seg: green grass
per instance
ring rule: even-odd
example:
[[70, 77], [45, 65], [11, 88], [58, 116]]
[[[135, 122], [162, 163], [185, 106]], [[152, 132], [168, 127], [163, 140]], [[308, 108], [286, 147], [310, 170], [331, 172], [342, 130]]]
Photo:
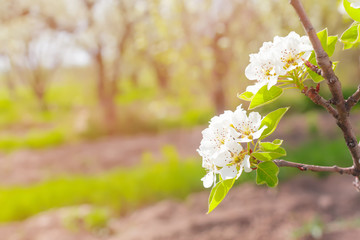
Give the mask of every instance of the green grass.
[[[98, 138], [106, 134], [106, 129], [102, 117], [102, 112], [98, 105], [93, 82], [67, 79], [59, 82], [52, 82], [46, 96], [48, 111], [41, 111], [38, 103], [29, 89], [25, 85], [17, 86], [11, 95], [5, 86], [0, 86], [0, 151], [9, 152], [24, 148], [45, 148], [71, 142]], [[190, 127], [206, 123], [213, 115], [213, 108], [204, 95], [194, 95], [188, 90], [173, 94], [169, 92], [160, 94], [156, 85], [135, 86], [128, 80], [124, 79], [119, 86], [120, 91], [116, 98], [118, 110], [118, 130], [120, 135], [155, 132], [182, 127]], [[81, 122], [85, 123], [83, 128], [76, 127]]]
[[61, 144], [65, 141], [66, 137], [64, 132], [60, 129], [53, 129], [49, 130], [34, 130], [26, 133], [26, 134], [18, 136], [16, 135], [4, 135], [0, 136], [0, 149], [5, 152], [9, 152], [15, 150], [23, 148], [28, 148], [37, 149], [49, 147], [54, 146]]
[[144, 156], [143, 161], [139, 166], [126, 169], [119, 169], [96, 176], [69, 176], [47, 181], [41, 183], [28, 186], [4, 187], [0, 187], [0, 222], [5, 222], [21, 220], [43, 211], [54, 208], [65, 206], [77, 205], [86, 203], [101, 207], [108, 207], [118, 214], [122, 214], [144, 205], [167, 198], [175, 198], [182, 199], [192, 192], [197, 191], [202, 189], [202, 183], [199, 179], [206, 173], [201, 167], [201, 161], [191, 159], [180, 161], [176, 152], [173, 147], [164, 147], [163, 152], [164, 157], [162, 161], [155, 161], [153, 157], [148, 154]]
[[[204, 190], [200, 180], [205, 174], [200, 158], [196, 158], [180, 161], [177, 152], [171, 147], [163, 147], [163, 159], [157, 162], [151, 154], [145, 154], [140, 165], [132, 168], [120, 169], [95, 176], [68, 176], [28, 186], [0, 187], [0, 222], [20, 220], [49, 209], [65, 206], [70, 206], [87, 203], [100, 207], [112, 208], [114, 213], [123, 214], [144, 205], [168, 198], [174, 198], [183, 199], [194, 191]], [[297, 148], [288, 149], [288, 155], [287, 160], [297, 162], [324, 165], [330, 165], [351, 166], [350, 156], [342, 139], [331, 141], [315, 139]], [[281, 168], [279, 177], [282, 182], [298, 174], [316, 174], [302, 172], [293, 168]], [[244, 173], [238, 180], [237, 184], [249, 181], [255, 184], [255, 172], [248, 174]], [[327, 173], [318, 173], [317, 176], [325, 176]]]

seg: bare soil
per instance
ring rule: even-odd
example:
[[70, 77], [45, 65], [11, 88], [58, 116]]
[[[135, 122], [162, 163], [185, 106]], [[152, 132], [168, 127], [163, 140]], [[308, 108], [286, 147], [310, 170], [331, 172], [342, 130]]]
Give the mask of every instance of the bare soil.
[[[352, 177], [334, 175], [325, 179], [317, 179], [303, 176], [282, 184], [277, 189], [270, 189], [248, 183], [232, 189], [226, 198], [217, 209], [207, 215], [207, 199], [210, 192], [206, 191], [191, 195], [186, 201], [181, 203], [171, 200], [164, 201], [137, 211], [126, 217], [111, 219], [106, 228], [96, 232], [87, 231], [81, 220], [75, 229], [66, 228], [66, 219], [74, 213], [74, 207], [54, 210], [40, 214], [23, 222], [8, 224], [0, 227], [0, 233], [1, 239], [8, 240], [156, 240], [211, 240], [216, 239], [231, 240], [235, 239], [256, 240], [320, 239], [329, 240], [348, 240], [359, 239], [360, 233], [360, 207], [359, 209], [360, 195], [351, 185]], [[84, 214], [91, 210], [90, 206], [75, 207], [77, 213]]]
[[[247, 240], [266, 239], [270, 240], [295, 239], [360, 239], [360, 195], [352, 186], [352, 177], [334, 175], [325, 179], [317, 179], [307, 176], [303, 176], [282, 184], [276, 190], [249, 184], [245, 184], [232, 190], [222, 204], [212, 214], [206, 215], [208, 191], [191, 195], [185, 202], [169, 200], [139, 210], [127, 216], [111, 219], [106, 227], [98, 231], [89, 231], [80, 219], [75, 230], [66, 226], [66, 218], [75, 212], [84, 215], [91, 210], [91, 206], [80, 206], [57, 209], [42, 213], [19, 223], [12, 223], [0, 226], [0, 240], [96, 240], [100, 239], [113, 240], [176, 240], [195, 239], [200, 240], [225, 239], [243, 239]], [[177, 130], [158, 135], [145, 135], [129, 137], [112, 137], [90, 142], [67, 145], [45, 150], [24, 150], [7, 155], [3, 154], [0, 160], [0, 185], [25, 184], [32, 183], [58, 175], [75, 173], [94, 174], [117, 167], [136, 165], [145, 151], [158, 155], [162, 146], [166, 144], [174, 145], [182, 157], [194, 156], [201, 139], [201, 131], [204, 127], [185, 130]], [[274, 136], [286, 136], [288, 142], [295, 145], [309, 138], [312, 130], [308, 128], [309, 119], [302, 116], [291, 116], [281, 122], [281, 126]], [[334, 121], [322, 115], [316, 118], [320, 123], [317, 127], [320, 133], [330, 137], [338, 134]]]
[[[44, 150], [23, 150], [8, 154], [0, 154], [0, 185], [25, 184], [29, 184], [42, 180], [52, 178], [57, 175], [72, 174], [95, 174], [118, 167], [130, 166], [138, 164], [144, 152], [150, 152], [156, 156], [160, 154], [161, 147], [165, 145], [171, 145], [175, 146], [181, 157], [187, 157], [198, 156], [196, 151], [202, 138], [201, 132], [206, 126], [201, 126], [191, 129], [179, 129], [156, 135], [151, 134], [123, 137], [119, 136], [103, 138], [95, 141], [66, 145]], [[295, 146], [305, 141], [310, 138], [312, 133], [309, 125], [313, 124], [319, 133], [328, 137], [332, 137], [340, 133], [333, 119], [326, 115], [315, 116], [310, 118], [303, 115], [293, 115], [284, 119], [280, 122], [280, 126], [271, 137], [285, 139], [287, 144]], [[360, 120], [360, 114], [355, 116], [353, 120]], [[355, 124], [356, 130], [360, 127]], [[356, 123], [360, 121], [352, 121]]]

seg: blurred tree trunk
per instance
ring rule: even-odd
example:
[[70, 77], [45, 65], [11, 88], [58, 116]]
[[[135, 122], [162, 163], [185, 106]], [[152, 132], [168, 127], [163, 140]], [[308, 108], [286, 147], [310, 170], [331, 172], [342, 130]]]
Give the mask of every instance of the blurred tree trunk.
[[44, 73], [44, 70], [39, 67], [38, 69], [34, 70], [33, 75], [32, 82], [30, 79], [30, 86], [33, 92], [37, 99], [39, 106], [42, 111], [48, 111], [48, 105], [46, 101], [45, 96], [47, 85], [47, 81], [46, 77]]
[[112, 134], [116, 132], [117, 128], [117, 110], [115, 100], [116, 90], [114, 90], [113, 84], [108, 84], [105, 69], [105, 65], [102, 53], [102, 48], [99, 46], [94, 58], [96, 62], [97, 72], [97, 93], [101, 109], [103, 111], [104, 123], [108, 134]]
[[130, 77], [134, 87], [138, 87], [139, 85], [139, 74], [137, 70], [133, 70], [131, 73], [131, 76]]
[[6, 76], [5, 83], [8, 90], [10, 99], [15, 100], [16, 98], [16, 87], [14, 81], [15, 80], [11, 73], [9, 72], [5, 74], [7, 75]]
[[216, 112], [218, 114], [222, 113], [225, 110], [226, 104], [225, 86], [224, 88], [226, 78], [229, 68], [230, 61], [230, 57], [225, 49], [221, 48], [219, 42], [220, 38], [226, 37], [221, 33], [216, 33], [212, 41], [211, 47], [213, 52], [214, 59], [213, 72], [213, 76], [214, 88], [212, 94]]
[[151, 62], [153, 67], [154, 67], [158, 83], [158, 84], [161, 89], [165, 90], [167, 89], [169, 84], [169, 80], [170, 76], [169, 77], [168, 67], [163, 64], [155, 59], [154, 58]]

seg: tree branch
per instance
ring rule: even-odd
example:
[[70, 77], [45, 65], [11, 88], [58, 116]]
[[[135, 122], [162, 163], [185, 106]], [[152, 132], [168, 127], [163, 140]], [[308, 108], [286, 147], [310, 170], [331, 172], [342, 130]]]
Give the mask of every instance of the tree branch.
[[357, 103], [360, 99], [360, 86], [359, 84], [358, 88], [355, 93], [346, 100], [346, 103], [345, 101], [347, 111], [349, 112], [353, 106], [357, 104]]
[[349, 113], [346, 107], [345, 100], [342, 91], [341, 84], [334, 72], [332, 68], [332, 63], [323, 48], [315, 30], [310, 21], [300, 1], [301, 0], [290, 0], [290, 3], [293, 7], [298, 15], [303, 26], [308, 35], [311, 42], [313, 46], [316, 56], [317, 62], [321, 69], [322, 76], [324, 77], [327, 82], [328, 86], [333, 97], [333, 101], [336, 107], [338, 113], [337, 118], [337, 124], [343, 132], [344, 138], [351, 154], [356, 171], [360, 171], [360, 148], [357, 143], [357, 140], [352, 127], [351, 123], [349, 119]]
[[310, 165], [285, 161], [286, 160], [274, 160], [274, 163], [279, 167], [293, 167], [297, 168], [302, 171], [306, 171], [321, 172], [336, 172], [340, 174], [346, 174], [355, 176], [359, 176], [360, 172], [356, 171], [354, 167], [342, 168], [343, 167], [333, 166], [324, 166]]
[[312, 88], [308, 90], [304, 89], [303, 93], [311, 100], [316, 104], [321, 106], [325, 108], [336, 120], [338, 116], [338, 113], [336, 109], [334, 109], [328, 101], [319, 95], [319, 93], [313, 88]]

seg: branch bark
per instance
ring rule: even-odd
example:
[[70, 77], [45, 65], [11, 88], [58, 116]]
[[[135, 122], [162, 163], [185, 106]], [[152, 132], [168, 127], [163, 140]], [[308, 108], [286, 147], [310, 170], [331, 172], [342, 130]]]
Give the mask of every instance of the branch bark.
[[355, 93], [346, 100], [346, 103], [345, 101], [347, 111], [350, 112], [351, 108], [355, 105], [357, 104], [357, 103], [360, 99], [360, 86], [359, 84], [358, 88]]
[[310, 21], [300, 1], [301, 0], [290, 0], [290, 4], [292, 5], [300, 19], [301, 22], [304, 28], [307, 33], [312, 44], [316, 55], [317, 62], [320, 67], [322, 71], [322, 75], [327, 82], [328, 86], [333, 97], [333, 101], [336, 107], [338, 114], [336, 118], [337, 124], [342, 131], [347, 145], [352, 157], [354, 165], [354, 171], [360, 172], [360, 148], [357, 143], [357, 140], [352, 127], [349, 117], [349, 113], [346, 107], [346, 103], [342, 91], [341, 84], [334, 72], [332, 68], [332, 63], [323, 48], [315, 30]]
[[338, 117], [338, 113], [336, 109], [334, 109], [328, 101], [321, 96], [319, 94], [314, 88], [312, 88], [303, 92], [311, 100], [316, 104], [321, 106], [325, 108], [335, 119]]
[[322, 166], [310, 165], [298, 163], [290, 162], [283, 160], [274, 160], [274, 163], [279, 167], [293, 167], [297, 168], [302, 171], [306, 171], [321, 172], [336, 172], [340, 174], [346, 174], [355, 176], [359, 176], [359, 172], [355, 170], [356, 169], [352, 166], [353, 167], [344, 168], [336, 166]]

